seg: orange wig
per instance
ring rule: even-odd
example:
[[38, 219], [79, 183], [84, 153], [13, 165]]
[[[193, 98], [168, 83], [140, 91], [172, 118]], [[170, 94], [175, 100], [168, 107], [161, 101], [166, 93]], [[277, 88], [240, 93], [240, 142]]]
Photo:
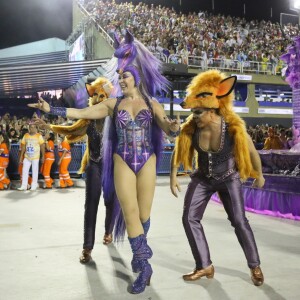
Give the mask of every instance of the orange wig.
[[[234, 138], [234, 154], [235, 160], [241, 179], [245, 180], [249, 177], [257, 178], [258, 174], [254, 170], [251, 162], [248, 144], [248, 138], [244, 121], [233, 111], [234, 87], [236, 80], [236, 76], [227, 77], [218, 70], [210, 70], [195, 76], [187, 89], [187, 95], [182, 104], [183, 108], [211, 108], [218, 109], [220, 114], [229, 126], [229, 134]], [[192, 145], [192, 137], [197, 127], [192, 114], [182, 126], [180, 135], [176, 138], [174, 157], [174, 163], [176, 166], [183, 165], [184, 169], [191, 170], [195, 151]], [[200, 97], [204, 95], [207, 97]]]

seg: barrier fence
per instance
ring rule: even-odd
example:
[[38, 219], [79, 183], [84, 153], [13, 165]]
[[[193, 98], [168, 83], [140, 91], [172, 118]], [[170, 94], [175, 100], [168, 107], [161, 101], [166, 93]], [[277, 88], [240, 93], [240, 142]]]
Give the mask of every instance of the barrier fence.
[[[69, 173], [74, 176], [77, 175], [77, 171], [79, 170], [81, 163], [82, 158], [86, 148], [86, 144], [74, 144], [71, 149], [72, 158], [71, 162], [69, 166]], [[9, 165], [7, 169], [7, 172], [10, 177], [14, 177], [18, 176], [19, 154], [19, 144], [11, 144], [10, 154], [9, 159]], [[172, 150], [174, 146], [173, 144], [165, 144], [162, 153], [160, 164], [158, 170], [157, 174], [170, 174], [170, 162], [171, 158]], [[55, 145], [55, 161], [52, 166], [51, 173], [53, 175], [58, 175], [58, 170], [57, 161], [59, 160], [57, 148]], [[183, 169], [179, 169], [179, 171], [183, 171]]]

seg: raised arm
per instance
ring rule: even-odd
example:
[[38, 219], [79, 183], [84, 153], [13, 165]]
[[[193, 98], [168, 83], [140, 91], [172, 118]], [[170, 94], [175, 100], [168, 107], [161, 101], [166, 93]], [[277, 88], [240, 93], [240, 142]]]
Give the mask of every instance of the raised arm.
[[180, 120], [178, 115], [177, 119], [171, 120], [167, 117], [165, 112], [160, 103], [157, 102], [152, 100], [152, 104], [156, 121], [161, 129], [168, 135], [175, 137], [179, 134], [180, 126]]
[[100, 103], [93, 106], [82, 109], [69, 108], [59, 107], [53, 107], [49, 105], [46, 101], [40, 98], [37, 103], [28, 104], [29, 107], [36, 108], [45, 112], [48, 113], [74, 119], [100, 119], [104, 118], [109, 115], [112, 115], [113, 109], [117, 99], [108, 99]]

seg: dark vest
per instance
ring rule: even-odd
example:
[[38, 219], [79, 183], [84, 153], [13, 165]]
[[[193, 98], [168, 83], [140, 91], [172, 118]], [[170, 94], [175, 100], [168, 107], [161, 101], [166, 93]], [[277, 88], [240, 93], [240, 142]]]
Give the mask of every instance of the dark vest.
[[201, 130], [200, 128], [197, 128], [193, 137], [193, 146], [198, 153], [198, 169], [194, 174], [197, 176], [202, 177], [213, 178], [217, 180], [223, 180], [229, 176], [233, 174], [238, 174], [233, 154], [233, 147], [234, 143], [233, 139], [229, 134], [228, 130], [228, 126], [222, 118], [222, 125], [221, 140], [219, 149], [215, 152], [211, 151], [205, 151], [199, 147], [198, 143]]

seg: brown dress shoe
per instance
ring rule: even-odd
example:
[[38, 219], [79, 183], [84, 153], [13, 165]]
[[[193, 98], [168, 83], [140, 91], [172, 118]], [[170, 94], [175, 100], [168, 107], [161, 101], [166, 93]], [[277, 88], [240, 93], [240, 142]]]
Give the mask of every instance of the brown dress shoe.
[[264, 277], [261, 269], [260, 266], [258, 266], [252, 269], [250, 269], [251, 271], [251, 278], [255, 286], [260, 286], [262, 285], [264, 281]]
[[112, 242], [113, 238], [112, 239], [112, 234], [105, 234], [103, 238], [103, 244], [106, 245], [110, 244]]
[[91, 259], [91, 254], [92, 250], [90, 249], [83, 249], [82, 251], [82, 255], [80, 257], [80, 263], [84, 263], [82, 264], [88, 263]]
[[214, 277], [214, 269], [213, 265], [210, 265], [209, 267], [203, 269], [197, 270], [196, 268], [193, 272], [183, 275], [183, 279], [186, 281], [194, 281], [200, 279], [205, 276], [210, 279]]

